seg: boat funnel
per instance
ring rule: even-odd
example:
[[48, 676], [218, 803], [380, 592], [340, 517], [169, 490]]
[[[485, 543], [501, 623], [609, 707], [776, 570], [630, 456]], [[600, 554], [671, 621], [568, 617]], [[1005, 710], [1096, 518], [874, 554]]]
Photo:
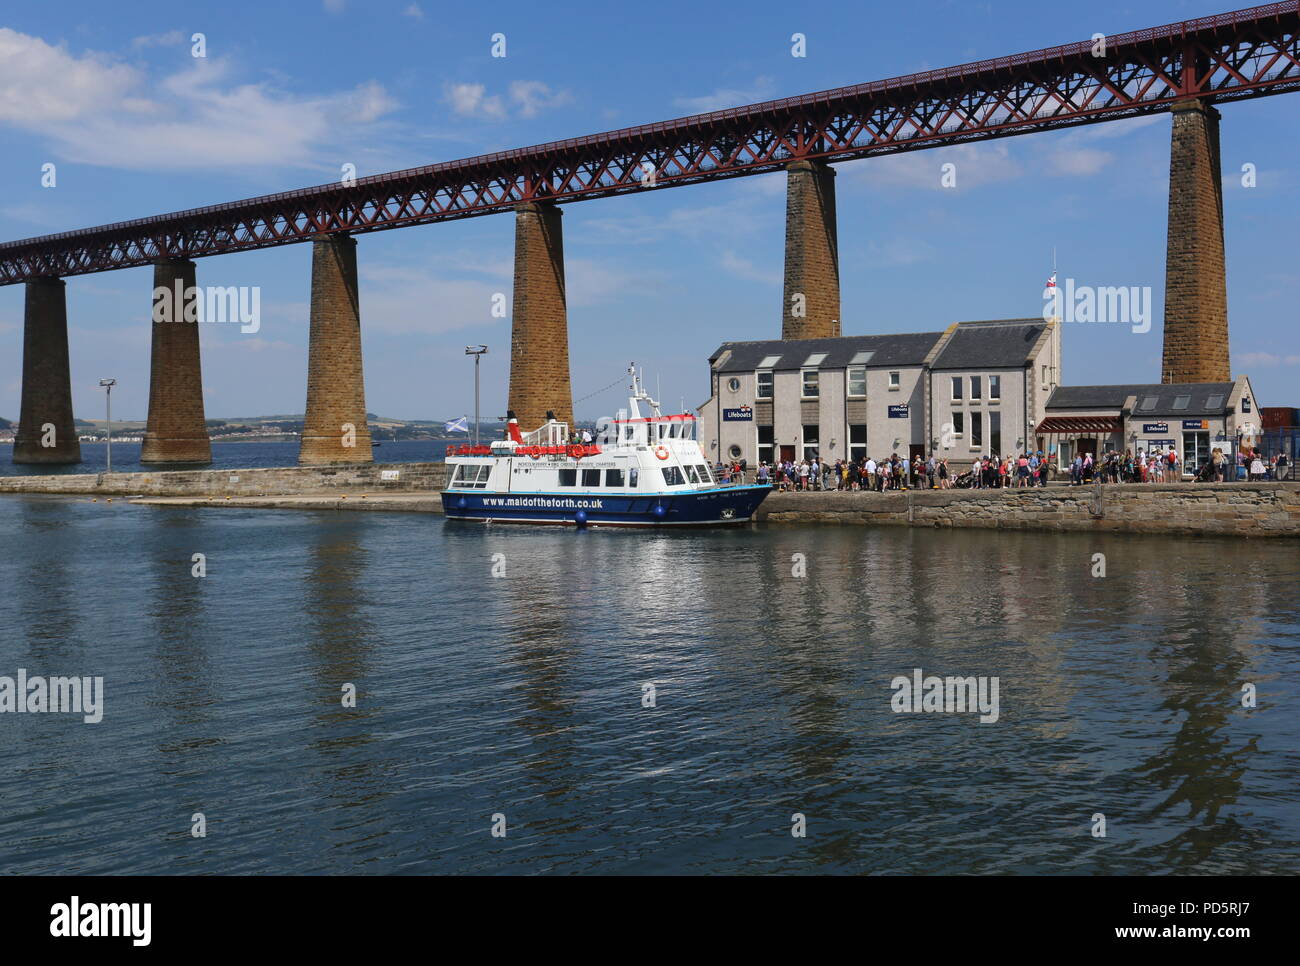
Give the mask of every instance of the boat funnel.
[[509, 434], [509, 438], [516, 443], [522, 444], [523, 440], [519, 428], [516, 416], [514, 410], [507, 410], [507, 429]]

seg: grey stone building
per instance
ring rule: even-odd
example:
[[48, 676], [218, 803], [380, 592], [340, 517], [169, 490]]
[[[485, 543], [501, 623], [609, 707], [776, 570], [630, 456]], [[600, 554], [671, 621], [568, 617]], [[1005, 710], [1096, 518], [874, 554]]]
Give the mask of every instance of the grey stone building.
[[1033, 319], [955, 323], [942, 332], [723, 343], [710, 357], [711, 396], [700, 408], [700, 440], [712, 460], [745, 459], [751, 466], [761, 460], [811, 458], [838, 459], [943, 453], [957, 466], [983, 453], [1008, 453], [1023, 446], [1031, 428], [1042, 417], [1048, 396], [1060, 379], [1060, 324]]

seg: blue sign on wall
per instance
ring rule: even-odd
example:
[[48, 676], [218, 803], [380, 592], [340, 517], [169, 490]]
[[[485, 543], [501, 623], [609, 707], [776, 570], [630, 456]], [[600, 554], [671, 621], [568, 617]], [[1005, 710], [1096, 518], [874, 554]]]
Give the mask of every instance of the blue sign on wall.
[[723, 408], [723, 421], [752, 421], [753, 415], [752, 407], [742, 407], [738, 408]]
[[1143, 433], [1165, 433], [1169, 431], [1168, 423], [1163, 422], [1156, 423], [1144, 423], [1142, 429]]
[[1182, 429], [1204, 429], [1208, 428], [1208, 421], [1204, 420], [1198, 420], [1184, 419], [1182, 422]]
[[892, 405], [888, 406], [888, 418], [907, 418], [909, 415], [909, 407], [906, 403], [899, 405]]

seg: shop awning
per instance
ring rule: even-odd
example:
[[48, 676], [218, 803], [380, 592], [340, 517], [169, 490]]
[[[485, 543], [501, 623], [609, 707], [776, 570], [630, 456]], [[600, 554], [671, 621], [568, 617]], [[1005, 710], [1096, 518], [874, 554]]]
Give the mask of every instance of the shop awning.
[[1049, 416], [1042, 420], [1036, 428], [1036, 433], [1041, 434], [1054, 433], [1059, 434], [1068, 433], [1079, 434], [1083, 433], [1100, 434], [1122, 433], [1123, 429], [1122, 420], [1118, 417], [1092, 416]]

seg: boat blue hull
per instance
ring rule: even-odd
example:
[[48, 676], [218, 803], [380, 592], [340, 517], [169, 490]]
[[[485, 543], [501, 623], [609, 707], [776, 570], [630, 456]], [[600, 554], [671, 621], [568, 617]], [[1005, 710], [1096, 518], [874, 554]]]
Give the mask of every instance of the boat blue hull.
[[705, 526], [743, 523], [748, 521], [772, 488], [766, 485], [719, 487], [701, 491], [639, 495], [572, 493], [492, 493], [462, 490], [447, 490], [441, 493], [445, 515], [451, 519], [569, 525], [620, 526]]

